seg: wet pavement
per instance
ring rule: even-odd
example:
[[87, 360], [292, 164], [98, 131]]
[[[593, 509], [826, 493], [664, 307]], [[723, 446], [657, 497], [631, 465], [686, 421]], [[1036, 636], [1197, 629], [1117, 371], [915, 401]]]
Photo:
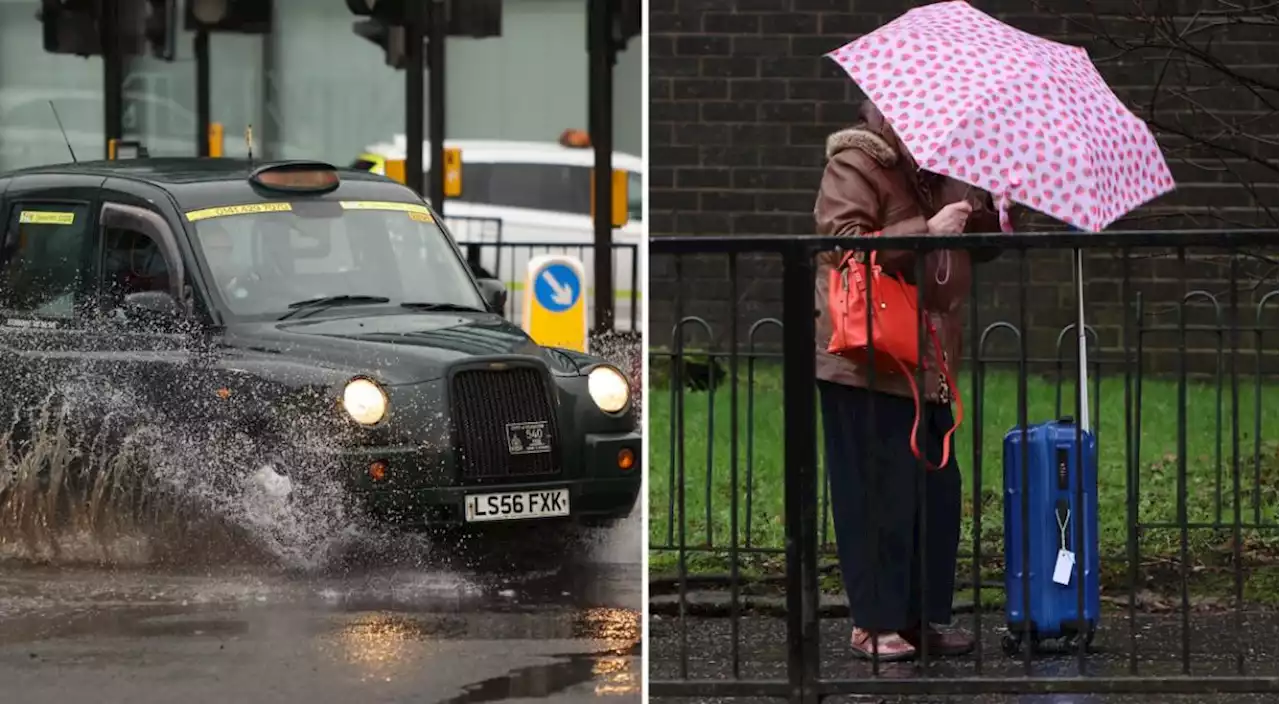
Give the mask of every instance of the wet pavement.
[[[1243, 612], [1238, 624], [1234, 612], [1190, 614], [1191, 675], [1236, 675], [1237, 653], [1242, 657], [1246, 675], [1277, 676], [1277, 640], [1280, 636], [1275, 609]], [[729, 618], [687, 618], [683, 630], [677, 617], [653, 615], [649, 620], [650, 680], [727, 679], [733, 678], [733, 624]], [[860, 695], [827, 698], [827, 702], [1006, 704], [1273, 704], [1277, 694], [1129, 695], [1068, 694], [959, 696], [940, 693], [935, 696], [900, 697]], [[785, 680], [786, 656], [786, 624], [782, 618], [745, 616], [738, 621], [738, 658], [741, 678]], [[1176, 614], [1137, 614], [1136, 623], [1138, 676], [1162, 677], [1177, 676], [1182, 672], [1182, 616]], [[1107, 615], [1094, 643], [1095, 651], [1086, 655], [1086, 676], [1129, 676], [1130, 628], [1127, 612]], [[848, 650], [848, 623], [841, 619], [823, 619], [821, 677], [828, 679], [864, 679], [872, 676], [870, 664], [855, 661]], [[1027, 675], [1022, 657], [1007, 657], [1000, 651], [1000, 615], [982, 614], [981, 676], [988, 677], [1018, 677]], [[964, 658], [931, 661], [926, 674], [918, 664], [881, 664], [882, 678], [969, 677], [977, 674], [978, 653]], [[1032, 659], [1032, 677], [1077, 677], [1080, 673], [1076, 654], [1045, 652]], [[740, 704], [781, 701], [764, 698], [731, 699], [663, 698], [652, 702], [684, 703], [725, 701]], [[958, 617], [956, 625], [973, 630], [972, 614]], [[687, 675], [681, 672], [682, 652], [687, 654]]]
[[342, 567], [304, 572], [254, 568], [165, 570], [143, 567], [104, 569], [0, 560], [0, 702], [11, 703], [168, 704], [306, 702], [310, 704], [403, 702], [453, 704], [506, 701], [639, 701], [641, 677], [639, 636], [642, 572], [634, 526], [614, 530], [586, 556], [575, 556], [542, 569], [516, 573], [432, 567], [418, 555], [377, 556], [348, 560]]

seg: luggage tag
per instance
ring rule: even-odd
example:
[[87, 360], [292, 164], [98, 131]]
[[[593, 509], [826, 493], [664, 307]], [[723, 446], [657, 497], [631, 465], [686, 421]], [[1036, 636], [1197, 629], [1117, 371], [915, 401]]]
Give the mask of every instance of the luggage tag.
[[1070, 517], [1070, 509], [1065, 510], [1065, 516], [1060, 518], [1059, 513], [1055, 510], [1055, 516], [1060, 532], [1060, 548], [1058, 552], [1052, 578], [1055, 583], [1065, 586], [1069, 585], [1075, 564], [1075, 554], [1067, 549], [1067, 529]]

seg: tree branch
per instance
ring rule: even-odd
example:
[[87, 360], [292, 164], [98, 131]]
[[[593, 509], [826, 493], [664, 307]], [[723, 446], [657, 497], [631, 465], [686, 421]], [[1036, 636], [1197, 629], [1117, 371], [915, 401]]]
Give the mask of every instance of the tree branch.
[[[1037, 9], [1063, 19], [1072, 32], [1091, 35], [1094, 45], [1108, 50], [1092, 54], [1105, 75], [1106, 65], [1136, 59], [1153, 65], [1151, 94], [1133, 106], [1159, 136], [1175, 136], [1184, 143], [1169, 149], [1166, 158], [1219, 174], [1215, 181], [1237, 184], [1256, 214], [1273, 224], [1278, 220], [1273, 206], [1277, 158], [1277, 83], [1274, 71], [1260, 71], [1246, 65], [1253, 53], [1261, 52], [1267, 29], [1276, 29], [1280, 0], [1253, 2], [1237, 0], [1203, 0], [1199, 11], [1178, 15], [1176, 7], [1161, 0], [1131, 0], [1123, 5], [1115, 0], [1084, 0], [1068, 5], [1069, 0], [1031, 0]], [[1194, 222], [1207, 215], [1224, 224], [1244, 224], [1220, 206], [1210, 203], [1184, 210], [1182, 215]], [[1274, 59], [1258, 53], [1255, 61], [1268, 66]], [[1231, 42], [1244, 33], [1244, 44]]]

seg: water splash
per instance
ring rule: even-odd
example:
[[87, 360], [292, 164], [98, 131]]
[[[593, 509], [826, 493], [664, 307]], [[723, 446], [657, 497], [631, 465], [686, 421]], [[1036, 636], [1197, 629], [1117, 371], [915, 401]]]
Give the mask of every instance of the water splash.
[[291, 569], [308, 569], [324, 564], [332, 550], [364, 531], [346, 492], [326, 460], [324, 442], [302, 427], [286, 447], [273, 447], [216, 423], [196, 427], [174, 423], [124, 390], [80, 383], [63, 386], [31, 410], [16, 413], [0, 435], [0, 557], [40, 562], [113, 564], [266, 561]]
[[643, 359], [641, 339], [639, 333], [619, 332], [608, 332], [606, 333], [593, 333], [590, 339], [590, 353], [603, 358], [623, 371], [630, 379], [637, 426], [641, 417], [644, 396], [642, 370]]
[[[293, 420], [289, 427], [289, 439], [270, 445], [214, 418], [201, 423], [181, 422], [150, 406], [138, 390], [87, 374], [63, 379], [48, 396], [15, 413], [0, 429], [0, 560], [68, 564], [189, 566], [266, 563], [292, 570], [316, 571], [350, 562], [349, 550], [380, 553], [390, 544], [420, 562], [441, 545], [401, 535], [387, 541], [386, 530], [372, 527], [356, 509], [331, 460], [336, 441], [330, 427]], [[633, 336], [610, 335], [594, 339], [592, 349], [631, 376], [638, 424], [642, 405], [639, 340]], [[639, 561], [639, 510], [620, 525], [597, 538], [594, 552], [607, 554], [607, 561]]]
[[[602, 357], [626, 373], [631, 380], [636, 428], [640, 429], [644, 399], [643, 378], [642, 374], [643, 352], [641, 339], [638, 333], [612, 333], [592, 335], [590, 349], [592, 353]], [[640, 564], [642, 560], [644, 533], [641, 512], [642, 502], [638, 501], [629, 516], [612, 526], [609, 530], [601, 532], [590, 541], [592, 555], [597, 562], [606, 563]]]

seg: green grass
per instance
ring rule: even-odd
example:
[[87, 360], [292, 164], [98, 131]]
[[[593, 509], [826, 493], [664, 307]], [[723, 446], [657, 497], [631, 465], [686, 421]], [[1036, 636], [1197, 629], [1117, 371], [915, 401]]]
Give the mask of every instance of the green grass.
[[[686, 558], [690, 571], [725, 571], [731, 537], [730, 394], [728, 378], [715, 393], [684, 391], [685, 542], [689, 548], [714, 548]], [[1229, 570], [1233, 519], [1231, 398], [1229, 385], [1223, 392], [1221, 438], [1218, 434], [1216, 388], [1210, 384], [1190, 380], [1187, 389], [1186, 419], [1187, 515], [1191, 523], [1220, 523], [1222, 527], [1191, 529], [1189, 545], [1196, 572], [1208, 580]], [[780, 370], [757, 366], [752, 411], [749, 415], [745, 367], [740, 371], [738, 437], [739, 545], [778, 549], [784, 545], [783, 488], [783, 396]], [[1278, 433], [1277, 385], [1269, 382], [1262, 385], [1261, 442], [1254, 434], [1255, 382], [1251, 377], [1239, 378], [1239, 435], [1242, 524], [1259, 523], [1271, 529], [1243, 529], [1242, 550], [1249, 565], [1276, 563]], [[1144, 378], [1142, 386], [1139, 470], [1139, 522], [1178, 523], [1177, 382]], [[1105, 577], [1125, 575], [1127, 532], [1123, 378], [1106, 378], [1102, 381], [1100, 418], [1092, 418], [1099, 437], [1099, 525]], [[1002, 548], [1002, 437], [1017, 422], [1017, 375], [988, 372], [984, 386], [981, 465], [982, 495], [981, 539], [984, 562], [998, 569]], [[651, 548], [669, 544], [669, 509], [675, 496], [671, 482], [673, 429], [671, 388], [658, 382], [648, 395], [650, 447], [649, 502]], [[1177, 529], [1145, 528], [1139, 535], [1144, 573], [1152, 580], [1177, 585], [1177, 570], [1168, 573], [1170, 563], [1177, 560], [1181, 537]], [[965, 481], [965, 514], [961, 550], [971, 552], [973, 531], [973, 408], [966, 408], [966, 420], [956, 435], [956, 451]], [[1055, 382], [1032, 377], [1027, 383], [1028, 419], [1033, 422], [1055, 418]], [[747, 574], [780, 571], [778, 557], [740, 556], [740, 563]], [[675, 570], [676, 552], [652, 549], [649, 562], [654, 575]], [[747, 536], [747, 426], [752, 426], [751, 529]], [[1063, 414], [1073, 414], [1074, 383], [1063, 385]], [[960, 381], [964, 401], [973, 401], [967, 372]], [[708, 435], [709, 401], [714, 403], [714, 435]], [[1259, 457], [1261, 480], [1255, 480], [1255, 457]], [[815, 442], [821, 443], [820, 427], [815, 430]], [[1222, 481], [1217, 481], [1219, 450]], [[834, 543], [834, 533], [827, 529], [828, 543]], [[1255, 521], [1255, 491], [1260, 519]], [[707, 542], [709, 505], [711, 541]], [[1275, 586], [1266, 588], [1275, 600]], [[1217, 491], [1221, 487], [1220, 516]]]

